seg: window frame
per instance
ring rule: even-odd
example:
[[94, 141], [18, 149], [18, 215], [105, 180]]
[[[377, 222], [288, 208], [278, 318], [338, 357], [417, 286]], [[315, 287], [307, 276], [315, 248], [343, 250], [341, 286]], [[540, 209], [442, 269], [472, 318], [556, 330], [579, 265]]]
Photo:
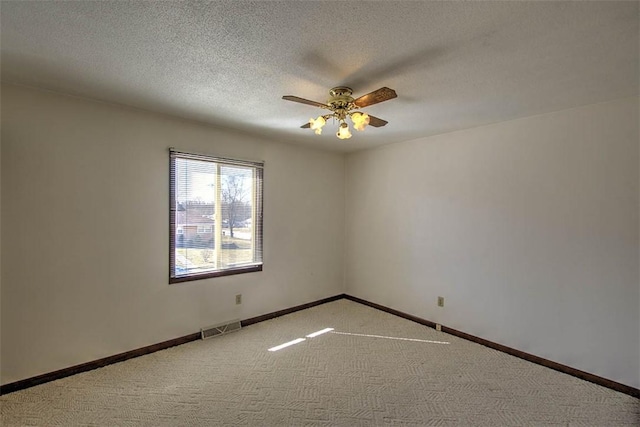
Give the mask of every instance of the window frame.
[[[169, 203], [169, 284], [178, 283], [259, 271], [263, 270], [263, 201], [264, 190], [263, 186], [264, 162], [260, 162], [218, 157], [181, 151], [170, 148]], [[236, 166], [249, 168], [253, 169], [252, 190], [253, 217], [251, 217], [254, 229], [253, 244], [253, 263], [241, 265], [223, 269], [180, 275], [176, 275], [176, 260], [177, 226], [176, 221], [177, 217], [176, 188], [176, 159], [182, 159], [211, 162], [224, 166]], [[216, 227], [212, 227], [211, 233], [216, 237], [222, 238], [222, 231], [220, 236], [216, 236]]]

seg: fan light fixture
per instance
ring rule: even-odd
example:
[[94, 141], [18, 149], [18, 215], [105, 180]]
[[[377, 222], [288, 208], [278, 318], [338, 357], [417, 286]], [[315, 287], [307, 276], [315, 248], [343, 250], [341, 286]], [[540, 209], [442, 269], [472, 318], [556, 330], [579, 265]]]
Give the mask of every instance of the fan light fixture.
[[[354, 126], [357, 131], [363, 131], [370, 121], [369, 114], [357, 112], [352, 113], [348, 113]], [[333, 115], [329, 115], [327, 116], [320, 116], [316, 119], [311, 118], [309, 121], [310, 128], [315, 131], [315, 134], [320, 135], [324, 126], [325, 126], [327, 119]], [[339, 119], [340, 123], [339, 129], [336, 135], [339, 139], [348, 139], [352, 136], [347, 123], [344, 119]]]
[[331, 114], [321, 115], [316, 118], [312, 118], [301, 128], [309, 128], [318, 135], [322, 135], [322, 129], [326, 124], [328, 120], [332, 118], [338, 122], [339, 126], [336, 135], [339, 139], [349, 139], [352, 135], [347, 122], [347, 116], [351, 119], [354, 128], [358, 131], [362, 131], [369, 125], [376, 127], [380, 127], [386, 125], [386, 121], [357, 110], [358, 109], [391, 99], [397, 96], [394, 90], [384, 87], [356, 99], [352, 97], [352, 89], [344, 86], [335, 87], [329, 91], [330, 97], [326, 104], [290, 95], [282, 97], [283, 99], [291, 101], [319, 107], [330, 111]]
[[347, 139], [351, 138], [352, 135], [346, 122], [343, 121], [340, 126], [338, 131], [335, 135], [340, 139]]
[[356, 112], [351, 114], [351, 119], [353, 123], [356, 130], [361, 131], [369, 124], [370, 120], [369, 115], [365, 113]]
[[333, 118], [338, 120], [340, 124], [336, 136], [340, 139], [348, 139], [352, 137], [346, 118], [350, 117], [355, 129], [362, 132], [368, 124], [370, 120], [368, 114], [352, 110], [358, 108], [354, 103], [354, 98], [351, 97], [352, 89], [344, 87], [335, 87], [330, 92], [331, 97], [328, 101], [327, 106], [332, 112], [332, 114], [318, 116], [316, 119], [310, 118], [309, 122], [309, 126], [317, 135], [321, 135], [323, 126], [324, 127], [328, 119]]
[[315, 120], [312, 118], [309, 120], [310, 128], [315, 131], [315, 134], [320, 135], [322, 132], [322, 128], [326, 123], [326, 119], [322, 116], [320, 116]]

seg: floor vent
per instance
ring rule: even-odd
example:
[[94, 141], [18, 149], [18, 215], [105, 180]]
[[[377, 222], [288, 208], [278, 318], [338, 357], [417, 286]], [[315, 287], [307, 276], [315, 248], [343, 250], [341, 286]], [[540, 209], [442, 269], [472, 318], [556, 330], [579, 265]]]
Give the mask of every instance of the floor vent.
[[221, 324], [204, 328], [201, 329], [201, 338], [206, 339], [236, 331], [241, 329], [241, 325], [240, 320], [233, 320]]

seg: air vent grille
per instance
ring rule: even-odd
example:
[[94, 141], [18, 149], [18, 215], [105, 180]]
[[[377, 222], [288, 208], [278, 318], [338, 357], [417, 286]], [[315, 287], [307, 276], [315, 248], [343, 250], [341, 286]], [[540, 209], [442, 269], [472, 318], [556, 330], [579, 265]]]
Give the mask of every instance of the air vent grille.
[[241, 329], [241, 324], [240, 320], [231, 320], [218, 325], [211, 326], [207, 327], [201, 329], [201, 338], [206, 339], [225, 334], [236, 331]]

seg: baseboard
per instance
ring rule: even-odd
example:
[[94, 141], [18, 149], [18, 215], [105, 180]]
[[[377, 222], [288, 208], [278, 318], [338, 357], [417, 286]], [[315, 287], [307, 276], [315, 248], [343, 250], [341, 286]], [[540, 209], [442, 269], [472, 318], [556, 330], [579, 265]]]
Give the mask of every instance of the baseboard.
[[[6, 394], [35, 386], [80, 373], [85, 372], [130, 359], [193, 341], [199, 340], [201, 337], [200, 331], [192, 334], [133, 350], [55, 371], [0, 386], [0, 395]], [[340, 294], [334, 296], [282, 310], [241, 321], [243, 327], [260, 322], [330, 302], [345, 298], [345, 294]]]
[[[89, 362], [0, 386], [0, 395], [6, 394], [102, 367], [200, 339], [200, 332], [181, 337]], [[640, 389], [623, 384], [555, 362], [478, 337], [466, 333], [443, 325], [440, 329], [444, 332], [482, 345], [549, 368], [608, 388], [640, 399]], [[346, 294], [340, 294], [334, 296], [255, 317], [240, 321], [243, 327], [341, 299], [347, 299], [435, 329], [437, 323]]]
[[0, 386], [0, 395], [2, 395], [28, 388], [73, 375], [103, 367], [112, 364], [128, 360], [137, 357], [200, 339], [200, 332], [181, 337], [148, 346], [92, 361], [25, 379]]
[[[602, 386], [640, 399], [640, 389], [636, 388], [611, 380], [552, 361], [509, 347], [442, 325], [441, 330], [446, 333], [477, 343], [482, 345], [549, 368]], [[348, 295], [344, 295], [346, 299], [366, 305], [427, 326], [435, 328], [436, 323], [390, 308], [355, 297]]]
[[414, 316], [391, 308], [371, 302], [349, 295], [345, 295], [345, 298], [352, 301], [375, 308], [382, 311], [401, 317], [432, 328], [436, 328], [436, 323], [431, 321]]
[[242, 327], [248, 326], [257, 323], [299, 311], [323, 304], [331, 302], [348, 297], [344, 294], [340, 294], [334, 296], [304, 304], [281, 310], [241, 321]]

